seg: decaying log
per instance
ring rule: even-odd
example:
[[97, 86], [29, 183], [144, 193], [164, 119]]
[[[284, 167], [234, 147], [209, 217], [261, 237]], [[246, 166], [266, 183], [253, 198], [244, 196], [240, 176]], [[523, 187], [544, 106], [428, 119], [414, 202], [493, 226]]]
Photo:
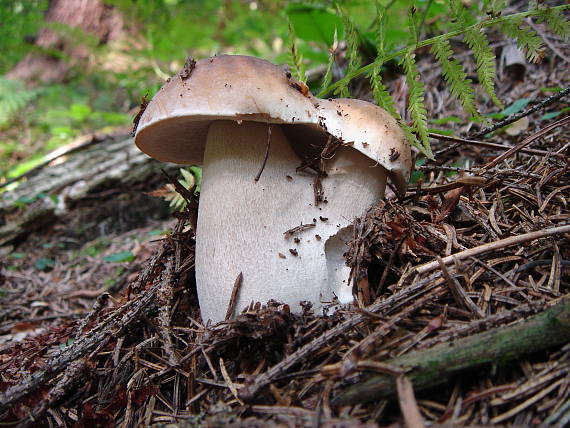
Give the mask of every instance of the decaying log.
[[[570, 338], [570, 298], [566, 297], [546, 310], [523, 321], [453, 341], [437, 345], [432, 348], [395, 358], [386, 362], [392, 366], [410, 369], [407, 375], [411, 380], [416, 390], [420, 390], [447, 382], [451, 376], [463, 370], [498, 361], [502, 362], [518, 358], [522, 356], [568, 342]], [[396, 389], [394, 376], [376, 375], [364, 381], [348, 388], [335, 398], [331, 404], [338, 406], [367, 402], [392, 395]]]
[[81, 150], [75, 149], [23, 178], [15, 189], [4, 193], [0, 201], [0, 247], [20, 239], [31, 232], [49, 224], [66, 214], [73, 205], [94, 193], [100, 193], [118, 186], [131, 187], [151, 182], [153, 177], [162, 180], [160, 170], [165, 169], [173, 174], [178, 170], [176, 166], [161, 163], [150, 158], [138, 150], [131, 139], [123, 135], [102, 138], [90, 144], [84, 144]]

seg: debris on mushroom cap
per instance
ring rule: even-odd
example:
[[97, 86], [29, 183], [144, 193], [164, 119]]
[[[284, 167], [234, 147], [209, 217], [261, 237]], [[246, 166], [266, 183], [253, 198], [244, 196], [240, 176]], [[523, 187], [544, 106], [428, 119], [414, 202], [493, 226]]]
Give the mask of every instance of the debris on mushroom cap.
[[[224, 55], [197, 61], [188, 61], [180, 74], [175, 76], [163, 86], [150, 103], [141, 117], [136, 131], [135, 142], [142, 151], [159, 160], [180, 163], [202, 163], [208, 127], [213, 120], [253, 121], [286, 125], [284, 131], [290, 140], [297, 140], [296, 136], [302, 135], [304, 141], [318, 139], [317, 143], [324, 145], [329, 134], [345, 143], [352, 142], [354, 148], [372, 159], [387, 170], [390, 178], [401, 194], [405, 191], [412, 165], [411, 151], [398, 124], [387, 112], [371, 103], [350, 99], [334, 99], [328, 100], [315, 98], [304, 83], [294, 81], [287, 72], [267, 61], [253, 57]], [[297, 145], [294, 150], [303, 150]]]
[[388, 170], [388, 175], [400, 193], [405, 193], [412, 165], [412, 153], [406, 142], [405, 135], [395, 119], [386, 111], [371, 103], [356, 99], [333, 99], [331, 100], [320, 100], [318, 111], [321, 122], [325, 126], [327, 132], [342, 141], [353, 143], [352, 147], [374, 160]]

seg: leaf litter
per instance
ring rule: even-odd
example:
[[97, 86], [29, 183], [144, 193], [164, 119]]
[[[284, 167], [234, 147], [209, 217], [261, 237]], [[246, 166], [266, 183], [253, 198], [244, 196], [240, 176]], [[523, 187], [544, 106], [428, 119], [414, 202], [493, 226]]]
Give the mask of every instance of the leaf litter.
[[[570, 277], [570, 211], [568, 206], [570, 129], [566, 126], [552, 126], [533, 112], [534, 122], [520, 135], [493, 138], [512, 151], [500, 162], [493, 162], [506, 150], [461, 142], [451, 151], [447, 142], [435, 142], [436, 161], [418, 167], [423, 177], [410, 188], [402, 204], [394, 199], [384, 200], [354, 221], [354, 235], [346, 254], [357, 302], [325, 317], [314, 313], [307, 302], [299, 315], [280, 302], [257, 303], [217, 326], [201, 324], [193, 270], [196, 200], [178, 218], [169, 235], [136, 254], [135, 266], [122, 272], [117, 285], [104, 289], [102, 272], [57, 261], [45, 272], [13, 269], [3, 260], [0, 334], [11, 336], [0, 348], [0, 420], [20, 426], [184, 426], [281, 427], [304, 426], [353, 427], [446, 425], [459, 426], [502, 424], [559, 426], [570, 419], [570, 345], [568, 341]], [[544, 67], [529, 65], [535, 79], [531, 84], [507, 83], [502, 98], [538, 98], [537, 81], [551, 87], [561, 75], [544, 73]], [[434, 115], [457, 116], [456, 106], [434, 83], [425, 97]], [[463, 345], [486, 363], [473, 361], [451, 372]], [[437, 377], [422, 370], [421, 363], [402, 363], [434, 354]], [[524, 350], [515, 344], [526, 341], [520, 325], [537, 334]], [[71, 293], [85, 290], [71, 301], [51, 298], [52, 293]], [[500, 336], [512, 339], [505, 350], [490, 339]], [[126, 244], [109, 248], [109, 255], [131, 250]], [[533, 136], [532, 152], [519, 144]], [[303, 225], [286, 232], [290, 236], [312, 225]], [[465, 127], [455, 132], [470, 135]]]

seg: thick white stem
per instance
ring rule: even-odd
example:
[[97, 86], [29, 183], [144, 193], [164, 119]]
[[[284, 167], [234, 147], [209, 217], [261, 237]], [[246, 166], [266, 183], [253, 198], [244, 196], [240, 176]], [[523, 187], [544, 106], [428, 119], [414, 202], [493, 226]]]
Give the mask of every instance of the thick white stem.
[[[251, 122], [217, 121], [210, 126], [203, 167], [203, 179], [198, 220], [196, 251], [196, 275], [199, 298], [203, 320], [219, 321], [224, 318], [235, 279], [241, 271], [243, 279], [236, 307], [237, 314], [253, 301], [265, 303], [271, 299], [289, 304], [294, 312], [300, 309], [299, 301], [310, 300], [318, 312], [337, 295], [346, 302], [351, 294], [347, 281], [348, 271], [342, 259], [349, 233], [337, 234], [383, 196], [386, 180], [385, 170], [355, 150], [341, 147], [329, 164], [329, 176], [322, 181], [328, 203], [314, 207], [313, 175], [295, 172], [301, 161], [293, 151], [279, 125], [272, 125], [270, 153], [263, 173], [257, 183], [254, 179], [263, 162], [268, 136], [268, 124]], [[286, 240], [284, 232], [296, 226], [313, 223], [316, 218], [316, 226]], [[297, 244], [294, 240], [295, 236], [301, 240]], [[297, 251], [296, 257], [290, 250]]]

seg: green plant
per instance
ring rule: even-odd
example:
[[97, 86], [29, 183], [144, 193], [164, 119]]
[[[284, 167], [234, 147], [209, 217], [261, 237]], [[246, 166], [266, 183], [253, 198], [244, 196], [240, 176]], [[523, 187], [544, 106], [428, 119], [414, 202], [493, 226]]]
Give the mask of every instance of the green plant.
[[47, 8], [48, 4], [48, 0], [5, 0], [0, 2], [0, 53], [0, 75], [4, 74], [29, 52], [32, 48], [31, 39], [37, 32], [41, 25], [43, 15]]
[[6, 126], [12, 119], [40, 93], [40, 91], [35, 89], [26, 89], [24, 82], [17, 80], [13, 80], [0, 76], [0, 127]]
[[[169, 202], [171, 208], [177, 211], [181, 211], [185, 209], [187, 202], [181, 194], [177, 192], [173, 184], [169, 183], [154, 191], [149, 193], [151, 196], [160, 197]], [[198, 194], [201, 190], [202, 178], [202, 168], [197, 166], [191, 166], [186, 169], [181, 168], [180, 173], [182, 177], [177, 181], [185, 188], [194, 192], [194, 194]]]
[[[454, 0], [448, 1], [448, 12], [452, 17], [452, 29], [437, 36], [419, 40], [427, 13], [434, 2], [426, 2], [426, 11], [421, 17], [413, 1], [409, 7], [406, 22], [409, 30], [404, 47], [393, 45], [387, 31], [394, 26], [388, 20], [388, 9], [402, 2], [392, 1], [385, 7], [377, 0], [373, 31], [365, 35], [357, 29], [348, 9], [337, 4], [336, 9], [343, 22], [343, 36], [347, 43], [347, 65], [344, 77], [331, 84], [329, 71], [330, 60], [321, 90], [316, 96], [323, 97], [332, 94], [348, 97], [348, 86], [353, 79], [364, 74], [370, 82], [376, 103], [386, 109], [401, 122], [410, 142], [428, 157], [432, 157], [429, 140], [428, 124], [424, 98], [424, 88], [415, 61], [415, 53], [419, 48], [431, 47], [431, 52], [441, 67], [443, 79], [450, 88], [451, 95], [459, 99], [465, 111], [475, 120], [483, 120], [476, 107], [473, 83], [468, 77], [460, 62], [454, 58], [450, 40], [460, 38], [471, 50], [476, 61], [478, 81], [493, 102], [502, 109], [502, 104], [496, 94], [494, 86], [496, 58], [483, 29], [496, 26], [506, 35], [516, 41], [519, 47], [524, 50], [529, 61], [538, 62], [542, 57], [542, 40], [523, 20], [533, 18], [540, 22], [545, 22], [553, 33], [567, 40], [570, 36], [570, 25], [562, 13], [570, 7], [566, 5], [552, 7], [540, 2], [534, 2], [528, 11], [504, 16], [499, 15], [508, 2], [488, 0], [481, 3], [481, 9], [465, 7], [465, 2]], [[381, 79], [382, 66], [393, 60], [399, 60], [405, 73], [409, 91], [408, 114], [410, 123], [405, 123], [395, 109], [392, 99]], [[376, 52], [372, 61], [363, 66], [359, 66], [359, 58], [367, 37], [372, 38]], [[292, 55], [291, 67], [293, 74], [302, 77], [300, 55]], [[290, 52], [301, 52], [293, 37], [290, 48]], [[390, 20], [394, 16], [398, 19], [399, 14], [390, 14]], [[292, 27], [291, 35], [297, 30]], [[484, 18], [476, 19], [484, 13]]]

